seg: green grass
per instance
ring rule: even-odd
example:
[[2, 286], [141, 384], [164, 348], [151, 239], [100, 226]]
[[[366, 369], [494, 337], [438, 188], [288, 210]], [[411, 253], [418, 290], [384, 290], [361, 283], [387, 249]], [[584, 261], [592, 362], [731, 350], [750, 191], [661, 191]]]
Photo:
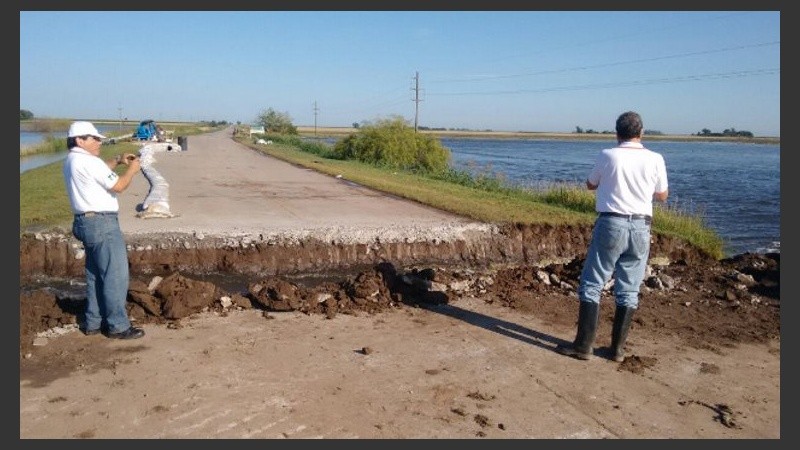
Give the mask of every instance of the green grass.
[[68, 150], [67, 145], [66, 138], [61, 138], [50, 135], [46, 135], [41, 143], [34, 146], [24, 148], [20, 150], [20, 157], [36, 154], [47, 154], [60, 152]]
[[28, 171], [20, 175], [20, 229], [37, 226], [52, 225], [65, 226], [71, 220], [72, 215], [67, 196], [61, 171], [63, 163], [54, 163]]

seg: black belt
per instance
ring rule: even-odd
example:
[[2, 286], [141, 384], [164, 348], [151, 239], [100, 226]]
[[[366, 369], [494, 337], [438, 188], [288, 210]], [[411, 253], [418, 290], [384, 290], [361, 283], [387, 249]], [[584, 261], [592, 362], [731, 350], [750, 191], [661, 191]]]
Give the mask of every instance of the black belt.
[[91, 211], [83, 213], [75, 214], [75, 217], [92, 217], [96, 215], [116, 215], [119, 213], [115, 212], [109, 212], [111, 211], [105, 212], [98, 212]]
[[630, 219], [644, 219], [648, 223], [652, 222], [652, 217], [648, 215], [640, 214], [624, 214], [613, 212], [600, 212], [599, 215], [602, 216], [610, 216], [623, 218]]

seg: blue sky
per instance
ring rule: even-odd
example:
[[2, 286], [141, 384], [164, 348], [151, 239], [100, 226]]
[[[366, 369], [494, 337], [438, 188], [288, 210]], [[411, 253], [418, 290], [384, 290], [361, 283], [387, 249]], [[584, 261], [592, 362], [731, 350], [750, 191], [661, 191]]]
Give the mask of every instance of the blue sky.
[[[399, 115], [422, 126], [481, 130], [570, 132], [576, 129], [613, 130], [616, 116], [627, 109], [641, 113], [646, 128], [669, 134], [691, 134], [707, 128], [716, 133], [731, 128], [750, 131], [759, 136], [780, 136], [780, 11], [473, 11], [156, 11], [152, 12], [20, 11], [20, 107], [39, 117], [181, 121], [211, 120], [250, 123], [268, 107], [288, 114], [297, 126], [343, 126]], [[419, 82], [419, 103], [415, 102], [417, 73]]]

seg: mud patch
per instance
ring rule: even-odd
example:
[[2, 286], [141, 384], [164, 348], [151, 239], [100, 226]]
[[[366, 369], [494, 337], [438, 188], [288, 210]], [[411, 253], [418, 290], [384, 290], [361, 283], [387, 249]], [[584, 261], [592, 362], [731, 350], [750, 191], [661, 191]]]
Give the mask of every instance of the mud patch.
[[[231, 310], [257, 308], [265, 312], [296, 311], [333, 317], [337, 314], [381, 313], [384, 309], [447, 304], [461, 297], [472, 297], [503, 308], [517, 309], [565, 326], [575, 326], [578, 306], [576, 291], [582, 260], [576, 259], [563, 264], [478, 269], [446, 266], [398, 267], [386, 261], [356, 274], [307, 283], [280, 276], [245, 278], [245, 290], [233, 292], [208, 281], [178, 271], [163, 277], [134, 277], [128, 291], [128, 314], [139, 323], [164, 323], [178, 327], [180, 319], [199, 312], [214, 311], [224, 314]], [[638, 310], [633, 319], [628, 345], [634, 347], [638, 334], [683, 336], [688, 347], [700, 342], [709, 350], [735, 346], [742, 342], [764, 342], [780, 339], [780, 297], [770, 297], [780, 291], [771, 287], [772, 280], [779, 280], [779, 254], [755, 255], [701, 265], [676, 264], [650, 267], [648, 278], [662, 279], [660, 288], [643, 287]], [[68, 293], [48, 287], [20, 289], [20, 356], [29, 353], [40, 334], [59, 327], [74, 327], [85, 306], [85, 297], [75, 295], [82, 287], [73, 285]], [[614, 310], [613, 290], [605, 290], [601, 298], [601, 316], [596, 347], [608, 345]], [[638, 373], [655, 363], [645, 357], [633, 356], [620, 363], [620, 369]]]
[[626, 357], [620, 364], [618, 368], [619, 371], [626, 371], [640, 375], [644, 373], [645, 369], [651, 369], [656, 365], [657, 359], [653, 357], [632, 355]]

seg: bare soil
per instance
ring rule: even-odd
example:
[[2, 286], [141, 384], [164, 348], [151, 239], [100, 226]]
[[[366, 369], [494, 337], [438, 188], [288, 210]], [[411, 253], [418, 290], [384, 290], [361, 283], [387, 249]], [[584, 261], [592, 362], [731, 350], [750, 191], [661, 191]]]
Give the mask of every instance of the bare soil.
[[578, 305], [575, 290], [591, 228], [475, 223], [263, 156], [230, 141], [230, 130], [190, 138], [187, 152], [159, 155], [157, 168], [169, 183], [173, 219], [138, 219], [137, 206], [148, 194], [148, 183], [138, 177], [120, 200], [120, 221], [128, 243], [132, 279], [128, 294], [129, 316], [148, 333], [141, 340], [123, 341], [80, 334], [75, 324], [85, 302], [81, 246], [62, 229], [27, 233], [20, 236], [20, 438], [781, 438], [780, 254], [744, 254], [718, 262], [666, 236], [654, 236], [649, 272], [621, 363], [606, 359], [615, 302], [609, 292], [604, 293], [594, 359], [583, 362], [557, 354], [553, 348], [574, 338]]
[[[204, 280], [207, 276], [186, 276], [177, 271], [167, 276], [134, 276], [129, 291], [129, 315], [139, 323], [163, 324], [181, 320], [195, 313], [213, 311], [224, 313], [232, 309], [256, 309], [267, 312], [299, 311], [305, 314], [321, 314], [330, 319], [338, 314], [379, 313], [387, 309], [409, 306], [451, 304], [466, 296], [497, 306], [545, 317], [558, 324], [569, 326], [575, 323], [577, 307], [575, 292], [583, 260], [576, 259], [566, 264], [551, 264], [544, 267], [522, 266], [499, 269], [469, 269], [433, 267], [400, 269], [389, 263], [381, 263], [369, 270], [335, 280], [294, 276], [276, 276], [254, 279], [228, 274], [222, 284]], [[694, 267], [681, 263], [652, 268], [650, 279], [666, 277], [676, 280], [674, 287], [644, 288], [634, 322], [643, 332], [684, 335], [688, 344], [703, 348], [729, 347], [741, 343], [766, 343], [780, 340], [780, 254], [744, 254], [712, 264]], [[22, 356], [33, 349], [34, 336], [51, 328], [74, 324], [86, 301], [80, 280], [70, 280], [74, 288], [24, 287], [20, 295], [20, 348]], [[603, 322], [611, 322], [613, 318], [613, 295], [606, 289], [607, 302]], [[548, 281], [542, 282], [536, 272], [548, 273]], [[604, 333], [602, 329], [598, 333], [602, 342]]]
[[[127, 342], [80, 334], [74, 324], [85, 300], [75, 291], [42, 288], [23, 291], [20, 297], [20, 437], [104, 438], [109, 437], [359, 438], [464, 437], [513, 438], [780, 438], [780, 341], [779, 254], [747, 255], [697, 267], [678, 263], [653, 269], [653, 278], [676, 280], [673, 288], [645, 288], [630, 333], [627, 358], [620, 364], [606, 359], [604, 346], [609, 345], [614, 302], [609, 292], [604, 295], [594, 361], [582, 362], [558, 355], [552, 349], [574, 337], [577, 303], [575, 290], [582, 260], [542, 267], [524, 266], [482, 270], [436, 267], [399, 268], [387, 263], [336, 280], [281, 276], [239, 280], [241, 290], [222, 287], [234, 283], [230, 278], [217, 283], [175, 272], [165, 277], [135, 277], [129, 292], [129, 315], [149, 333], [143, 339]], [[547, 272], [549, 285], [536, 275]]]

